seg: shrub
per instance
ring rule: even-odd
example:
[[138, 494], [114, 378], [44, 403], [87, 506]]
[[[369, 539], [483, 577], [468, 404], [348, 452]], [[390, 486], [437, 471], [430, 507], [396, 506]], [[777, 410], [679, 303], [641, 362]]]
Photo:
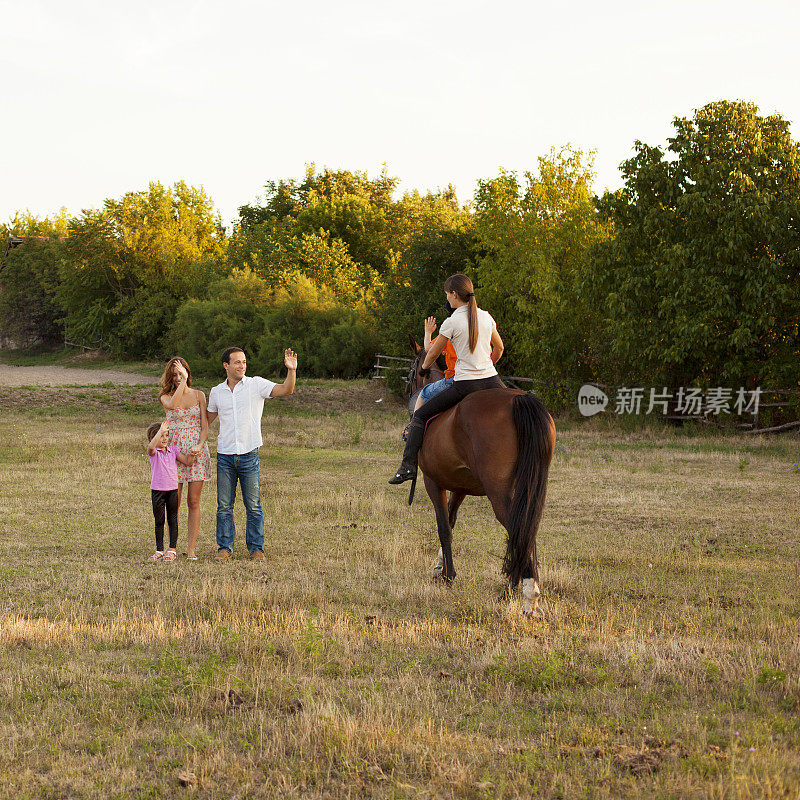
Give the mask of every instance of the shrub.
[[222, 300], [204, 300], [190, 299], [179, 308], [165, 341], [168, 351], [173, 355], [180, 355], [187, 360], [196, 376], [221, 380], [224, 375], [221, 360], [222, 351], [231, 346], [241, 346], [250, 356], [258, 348], [260, 339], [266, 333], [266, 319], [262, 311], [256, 306], [242, 298], [229, 298]]
[[224, 349], [231, 346], [241, 346], [249, 357], [248, 373], [269, 376], [280, 375], [283, 371], [283, 350], [289, 346], [298, 353], [300, 374], [311, 377], [352, 378], [365, 375], [371, 367], [377, 347], [377, 335], [363, 312], [337, 307], [321, 308], [293, 299], [274, 307], [254, 304], [244, 298], [229, 297], [215, 300], [188, 300], [179, 310], [166, 341], [171, 351], [186, 358], [196, 375], [211, 378], [222, 375], [220, 356]]

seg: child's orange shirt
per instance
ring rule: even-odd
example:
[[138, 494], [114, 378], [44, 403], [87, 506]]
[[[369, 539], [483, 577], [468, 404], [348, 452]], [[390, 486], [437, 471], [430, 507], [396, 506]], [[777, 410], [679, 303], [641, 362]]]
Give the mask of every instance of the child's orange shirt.
[[444, 378], [450, 378], [454, 377], [456, 363], [457, 361], [457, 356], [453, 346], [452, 341], [448, 339], [444, 352], [446, 361], [446, 370], [444, 373]]

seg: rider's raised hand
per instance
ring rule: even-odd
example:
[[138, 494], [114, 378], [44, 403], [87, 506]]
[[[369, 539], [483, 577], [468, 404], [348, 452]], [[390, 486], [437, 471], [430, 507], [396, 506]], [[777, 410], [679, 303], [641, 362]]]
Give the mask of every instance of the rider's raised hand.
[[436, 317], [430, 316], [425, 319], [424, 328], [427, 335], [431, 336], [436, 328]]
[[296, 370], [298, 363], [297, 359], [297, 355], [291, 348], [286, 348], [284, 355], [284, 361], [286, 368], [292, 370]]

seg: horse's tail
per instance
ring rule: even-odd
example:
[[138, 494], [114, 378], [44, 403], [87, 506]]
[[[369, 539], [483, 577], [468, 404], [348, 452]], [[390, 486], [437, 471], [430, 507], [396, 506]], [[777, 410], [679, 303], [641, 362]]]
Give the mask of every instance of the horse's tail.
[[503, 570], [510, 580], [512, 587], [516, 587], [523, 576], [529, 559], [533, 560], [535, 572], [537, 563], [536, 548], [536, 537], [544, 505], [549, 467], [553, 452], [555, 433], [552, 418], [542, 403], [532, 394], [516, 395], [513, 400], [512, 413], [518, 440], [518, 454], [514, 478], [514, 491], [508, 514], [508, 541]]

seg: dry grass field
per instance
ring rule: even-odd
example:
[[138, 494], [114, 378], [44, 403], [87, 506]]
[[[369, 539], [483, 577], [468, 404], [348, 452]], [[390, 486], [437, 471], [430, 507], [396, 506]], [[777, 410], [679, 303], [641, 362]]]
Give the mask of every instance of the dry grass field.
[[[213, 562], [215, 484], [205, 487], [198, 562], [147, 564], [153, 541], [144, 428], [158, 417], [151, 388], [0, 389], [0, 796], [6, 798], [622, 798], [800, 798], [800, 455], [798, 438], [748, 438], [649, 428], [621, 431], [600, 420], [561, 423], [539, 544], [546, 621], [522, 619], [519, 600], [504, 600], [500, 567], [504, 534], [483, 498], [467, 499], [455, 533], [456, 584], [449, 590], [430, 583], [437, 546], [432, 510], [423, 490], [410, 510], [406, 491], [385, 484], [399, 457], [403, 409], [369, 383], [309, 382], [292, 399], [267, 403], [263, 422], [262, 483], [266, 521], [265, 564], [245, 559], [243, 509], [238, 504], [236, 553], [226, 565]], [[186, 543], [184, 508], [179, 549]]]

